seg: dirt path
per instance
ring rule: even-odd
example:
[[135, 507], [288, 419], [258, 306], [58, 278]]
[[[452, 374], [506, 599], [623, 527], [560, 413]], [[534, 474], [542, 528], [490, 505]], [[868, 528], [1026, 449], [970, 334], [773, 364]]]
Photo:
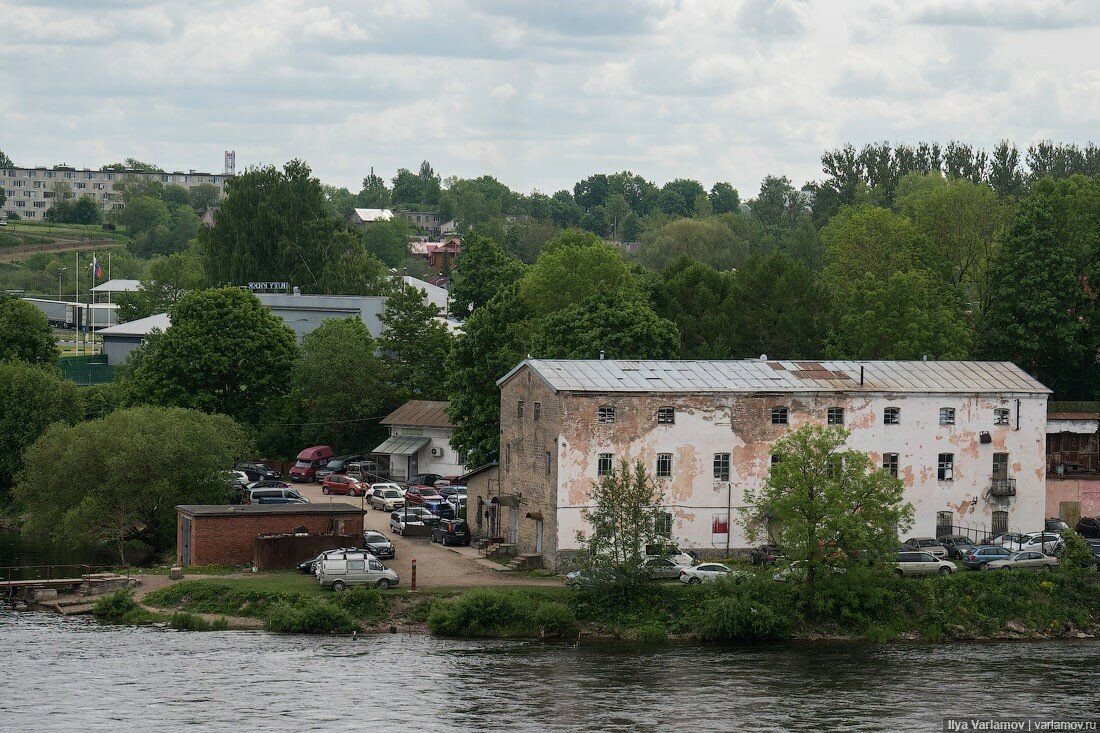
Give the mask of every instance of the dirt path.
[[110, 239], [106, 240], [72, 239], [58, 238], [51, 242], [45, 243], [21, 245], [0, 248], [0, 262], [9, 262], [28, 259], [35, 254], [42, 252], [52, 253], [100, 249], [98, 250], [124, 246], [120, 242]]

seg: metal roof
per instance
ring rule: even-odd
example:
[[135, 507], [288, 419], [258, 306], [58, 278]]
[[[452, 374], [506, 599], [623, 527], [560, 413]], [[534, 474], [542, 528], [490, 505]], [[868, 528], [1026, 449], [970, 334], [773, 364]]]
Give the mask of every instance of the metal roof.
[[426, 427], [453, 428], [453, 426], [447, 414], [448, 401], [409, 400], [383, 419], [380, 423], [387, 425], [421, 426]]
[[362, 508], [346, 503], [308, 503], [306, 504], [262, 504], [240, 505], [180, 505], [176, 507], [178, 511], [194, 516], [283, 515], [312, 514], [341, 514], [352, 513], [361, 514], [365, 513]]
[[498, 381], [500, 386], [526, 364], [557, 391], [587, 392], [881, 392], [936, 393], [1024, 393], [1047, 394], [1051, 391], [1014, 364], [1007, 362], [951, 361], [789, 361], [767, 360], [706, 361], [643, 360], [553, 360], [527, 359]]
[[120, 324], [99, 330], [95, 333], [100, 335], [135, 336], [144, 336], [155, 330], [166, 331], [171, 324], [169, 314], [162, 313]]
[[429, 442], [429, 438], [416, 436], [395, 436], [388, 439], [370, 453], [375, 454], [402, 455], [412, 455], [421, 449]]
[[134, 292], [141, 289], [141, 284], [140, 280], [132, 279], [119, 279], [115, 278], [104, 282], [91, 288], [91, 292]]

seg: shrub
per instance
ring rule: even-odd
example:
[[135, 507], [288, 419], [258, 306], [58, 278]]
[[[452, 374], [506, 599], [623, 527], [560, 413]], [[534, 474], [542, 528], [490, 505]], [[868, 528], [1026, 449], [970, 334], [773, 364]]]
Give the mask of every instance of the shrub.
[[708, 599], [693, 615], [696, 636], [709, 640], [736, 641], [750, 641], [785, 638], [791, 634], [792, 623], [790, 614], [779, 614], [772, 608], [751, 598], [730, 595]]
[[1066, 530], [1062, 535], [1065, 547], [1059, 560], [1059, 567], [1063, 572], [1080, 575], [1091, 574], [1095, 568], [1095, 560], [1090, 546], [1082, 537], [1072, 530]]
[[105, 596], [97, 601], [92, 611], [94, 617], [102, 622], [125, 624], [142, 624], [149, 623], [159, 620], [157, 616], [145, 610], [133, 599], [133, 589], [125, 588]]
[[657, 622], [651, 622], [639, 627], [637, 634], [638, 641], [645, 644], [664, 644], [668, 642], [668, 632], [664, 625]]
[[376, 621], [385, 617], [388, 612], [388, 602], [382, 593], [378, 589], [356, 588], [334, 594], [331, 601], [339, 607], [347, 611], [353, 618], [361, 620]]
[[563, 604], [554, 602], [546, 602], [538, 606], [533, 617], [533, 621], [543, 635], [563, 637], [574, 634], [576, 630], [576, 617], [572, 610]]
[[265, 628], [270, 631], [281, 633], [306, 633], [311, 634], [336, 633], [349, 633], [358, 628], [357, 622], [346, 609], [316, 598], [303, 597], [294, 602], [282, 600], [275, 603], [266, 613]]
[[208, 621], [196, 614], [185, 612], [176, 612], [169, 619], [169, 626], [174, 629], [190, 631], [207, 631], [226, 630], [228, 627], [228, 622], [224, 617], [213, 621]]

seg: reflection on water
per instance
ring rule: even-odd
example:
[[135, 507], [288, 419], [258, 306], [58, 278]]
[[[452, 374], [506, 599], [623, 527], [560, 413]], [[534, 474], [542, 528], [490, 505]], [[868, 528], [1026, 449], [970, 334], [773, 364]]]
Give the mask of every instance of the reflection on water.
[[[63, 545], [42, 537], [21, 534], [13, 530], [0, 529], [0, 568], [8, 568], [14, 566], [65, 566], [55, 568], [54, 575], [70, 573], [76, 576], [80, 575], [79, 565], [102, 565], [115, 563], [115, 556], [107, 550], [97, 551]], [[45, 567], [36, 569], [12, 572], [11, 579], [46, 577]], [[3, 570], [0, 574], [0, 580], [8, 580], [8, 570]]]
[[1007, 642], [949, 645], [800, 645], [736, 648], [676, 646], [654, 650], [628, 646], [551, 645], [529, 642], [439, 640], [423, 636], [389, 635], [365, 638], [286, 636], [249, 632], [193, 633], [97, 626], [91, 619], [0, 611], [0, 645], [7, 653], [1, 674], [0, 729], [18, 731], [288, 731], [600, 731], [939, 731], [944, 715], [970, 715], [1086, 717], [1100, 711], [1100, 642]]

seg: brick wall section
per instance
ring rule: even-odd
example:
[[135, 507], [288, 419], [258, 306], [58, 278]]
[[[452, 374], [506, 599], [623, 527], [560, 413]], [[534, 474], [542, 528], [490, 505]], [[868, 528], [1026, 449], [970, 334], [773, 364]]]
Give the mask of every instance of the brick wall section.
[[[191, 516], [191, 565], [199, 566], [211, 564], [234, 565], [250, 564], [253, 559], [254, 539], [261, 534], [273, 534], [292, 533], [299, 527], [304, 527], [310, 534], [353, 534], [362, 536], [363, 526], [362, 514], [358, 511], [338, 514], [299, 514], [220, 516]], [[182, 564], [182, 519], [184, 515], [180, 512], [177, 521], [177, 563]]]
[[[501, 431], [500, 476], [502, 493], [521, 495], [519, 507], [502, 507], [500, 524], [503, 537], [508, 538], [512, 525], [512, 512], [518, 512], [517, 553], [532, 554], [536, 552], [536, 520], [528, 518], [529, 514], [541, 514], [543, 518], [542, 553], [545, 567], [556, 567], [559, 541], [557, 515], [558, 458], [558, 439], [562, 431], [562, 402], [557, 393], [529, 368], [523, 368], [501, 387]], [[520, 399], [525, 403], [522, 417], [517, 413]], [[535, 404], [539, 404], [539, 418], [535, 419]], [[549, 471], [546, 465], [549, 454]]]

